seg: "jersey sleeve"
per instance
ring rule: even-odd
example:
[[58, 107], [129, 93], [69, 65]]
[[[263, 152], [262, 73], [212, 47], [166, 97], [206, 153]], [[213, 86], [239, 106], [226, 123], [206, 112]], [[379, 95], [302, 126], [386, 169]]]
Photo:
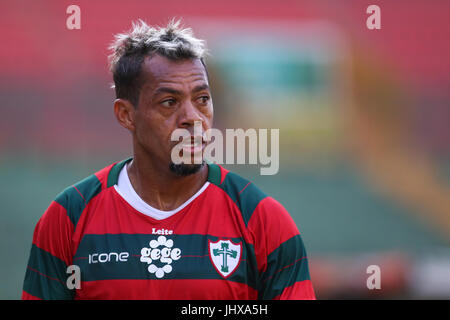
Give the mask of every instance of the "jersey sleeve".
[[316, 298], [310, 278], [307, 253], [299, 231], [295, 223], [289, 214], [282, 205], [271, 197], [267, 197], [261, 201], [255, 209], [248, 226], [251, 233], [254, 239], [254, 245], [259, 274], [258, 281], [258, 298], [264, 300], [274, 299], [289, 300], [315, 300]]
[[38, 299], [66, 300], [74, 298], [74, 290], [70, 290], [66, 284], [68, 276], [67, 269], [72, 261], [72, 257], [71, 240], [73, 232], [73, 224], [67, 214], [66, 209], [56, 202], [52, 202], [49, 207], [36, 225], [33, 236], [32, 244], [24, 281], [22, 297], [23, 300]]

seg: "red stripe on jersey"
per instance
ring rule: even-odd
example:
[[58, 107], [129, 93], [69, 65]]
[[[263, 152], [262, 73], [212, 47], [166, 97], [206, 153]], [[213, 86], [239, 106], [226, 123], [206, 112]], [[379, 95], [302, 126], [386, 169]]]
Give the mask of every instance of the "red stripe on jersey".
[[107, 180], [109, 172], [116, 163], [115, 163], [106, 167], [95, 173], [95, 175], [101, 183], [101, 188], [102, 190], [107, 188]]
[[282, 294], [274, 298], [274, 300], [316, 300], [316, 298], [312, 284], [310, 280], [303, 280], [296, 283], [284, 289]]
[[[242, 237], [243, 231], [246, 235], [246, 229], [239, 210], [236, 205], [223, 190], [211, 183], [198, 197], [187, 206], [175, 214], [163, 220], [156, 220], [136, 210], [118, 194], [114, 187], [108, 188], [91, 200], [85, 210], [89, 210], [89, 214], [82, 214], [78, 223], [74, 238], [78, 239], [84, 234], [117, 234], [122, 233], [145, 234], [151, 234], [153, 229], [167, 229], [172, 230], [174, 234], [206, 234], [223, 237]], [[230, 214], [221, 214], [228, 211]]]
[[220, 184], [222, 184], [225, 179], [226, 176], [229, 172], [230, 171], [226, 169], [219, 165], [221, 174], [221, 179]]
[[244, 188], [239, 192], [239, 195], [241, 195], [244, 190], [252, 183], [250, 182], [248, 182]]
[[47, 275], [39, 271], [28, 266], [27, 268], [33, 272], [34, 272], [40, 275], [41, 276], [45, 277], [51, 280], [59, 282], [63, 284], [64, 284], [60, 279], [54, 278]]
[[162, 280], [130, 280], [105, 280], [82, 282], [81, 289], [77, 291], [75, 299], [80, 300], [88, 299], [115, 300], [159, 300], [163, 298], [168, 300], [253, 300], [257, 299], [257, 291], [243, 283], [229, 281], [216, 279], [192, 279]]
[[42, 299], [37, 297], [30, 294], [25, 291], [24, 292], [23, 290], [21, 299], [24, 300], [42, 300]]
[[247, 231], [240, 210], [230, 197], [220, 188], [214, 184], [210, 184], [203, 196], [209, 200], [201, 201], [202, 199], [195, 203], [188, 214], [193, 215], [192, 220], [187, 217], [181, 221], [174, 232], [178, 234], [206, 234], [205, 230], [208, 230], [207, 234], [220, 237], [240, 237], [244, 236], [246, 242], [251, 243], [251, 239], [247, 236]]
[[81, 197], [85, 203], [85, 205], [86, 203], [87, 205], [86, 200], [82, 194], [75, 185], [71, 186], [74, 188]]
[[290, 264], [281, 268], [274, 272], [274, 274], [266, 278], [265, 281], [266, 281], [271, 278], [272, 278], [278, 274], [276, 273], [278, 273], [282, 271], [287, 268], [291, 267], [300, 261], [304, 259], [307, 259], [307, 257], [301, 257]]
[[285, 208], [277, 201], [270, 197], [266, 197], [258, 204], [248, 223], [248, 228], [254, 239], [254, 243], [257, 244], [255, 253], [259, 272], [265, 272], [267, 265], [267, 256], [280, 246], [284, 242], [294, 236], [299, 234], [297, 226]]
[[54, 200], [49, 207], [37, 223], [33, 237], [33, 244], [63, 261], [69, 266], [71, 263], [73, 254], [71, 251], [71, 239], [73, 232], [73, 225], [69, 217], [68, 217], [66, 209], [56, 202]]

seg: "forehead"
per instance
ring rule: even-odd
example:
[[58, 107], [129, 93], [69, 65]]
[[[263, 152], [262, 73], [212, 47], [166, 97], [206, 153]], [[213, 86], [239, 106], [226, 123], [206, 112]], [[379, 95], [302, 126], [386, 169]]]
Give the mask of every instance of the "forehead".
[[143, 86], [147, 89], [156, 89], [161, 86], [174, 86], [178, 85], [185, 86], [191, 84], [208, 83], [205, 67], [204, 66], [200, 59], [193, 59], [173, 60], [157, 55], [146, 58], [143, 63], [142, 74], [144, 82]]

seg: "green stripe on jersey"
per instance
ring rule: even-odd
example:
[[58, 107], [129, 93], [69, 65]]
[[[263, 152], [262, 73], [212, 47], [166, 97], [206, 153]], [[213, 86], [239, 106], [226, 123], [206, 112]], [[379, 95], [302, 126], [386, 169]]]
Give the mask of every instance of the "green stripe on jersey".
[[107, 188], [108, 188], [117, 184], [120, 172], [127, 162], [131, 161], [133, 157], [129, 157], [131, 158], [128, 158], [119, 162], [112, 167], [108, 175], [107, 182]]
[[84, 209], [92, 198], [98, 194], [101, 190], [101, 183], [95, 175], [93, 174], [72, 186], [67, 188], [56, 197], [55, 201], [65, 208], [69, 217], [73, 224], [75, 228], [80, 217]]
[[[160, 250], [153, 260], [141, 261], [141, 256], [145, 254], [145, 248], [152, 248], [151, 241], [158, 241], [160, 235], [146, 234], [105, 234], [101, 235], [89, 234], [83, 237], [72, 262], [81, 268], [81, 281], [88, 281], [118, 279], [223, 279], [222, 275], [215, 268], [209, 253], [209, 242], [217, 242], [219, 237], [198, 234], [180, 235], [175, 234], [164, 236], [168, 244], [161, 244], [155, 247]], [[230, 281], [246, 284], [255, 289], [258, 273], [253, 245], [245, 243], [242, 238], [227, 238], [234, 243], [240, 243], [241, 253], [239, 263], [233, 272], [226, 279]], [[173, 250], [177, 247], [180, 251], [180, 258], [169, 263], [161, 261], [162, 250], [167, 247]], [[159, 268], [164, 269], [165, 265], [169, 265], [161, 278], [157, 277], [155, 271]], [[229, 266], [233, 266], [230, 259]]]
[[218, 186], [221, 182], [221, 171], [219, 166], [215, 164], [208, 162], [207, 161], [208, 167], [208, 180], [209, 182]]
[[232, 172], [228, 172], [223, 183], [220, 183], [221, 179], [219, 166], [215, 164], [209, 164], [209, 175], [208, 180], [219, 187], [226, 192], [229, 197], [233, 200], [240, 210], [246, 227], [253, 213], [260, 201], [267, 197], [263, 192], [252, 183], [236, 174]]
[[261, 276], [259, 283], [261, 286], [259, 292], [259, 298], [264, 300], [271, 299], [281, 294], [284, 289], [299, 281], [310, 280], [306, 250], [300, 235], [296, 235], [284, 242], [276, 249], [268, 255], [267, 262], [267, 269]]
[[68, 289], [66, 283], [68, 274], [66, 274], [67, 266], [65, 262], [34, 245], [32, 247], [24, 282], [23, 290], [32, 295], [42, 299], [49, 299], [66, 300], [73, 299], [74, 295], [74, 291]]

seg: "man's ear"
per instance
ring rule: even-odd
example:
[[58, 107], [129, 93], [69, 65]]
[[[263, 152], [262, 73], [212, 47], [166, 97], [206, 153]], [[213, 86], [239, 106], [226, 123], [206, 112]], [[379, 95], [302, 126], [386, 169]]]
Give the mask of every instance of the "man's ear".
[[127, 100], [123, 99], [116, 99], [114, 102], [114, 112], [117, 119], [120, 125], [129, 130], [133, 132], [134, 132], [135, 128], [135, 108], [131, 102]]

